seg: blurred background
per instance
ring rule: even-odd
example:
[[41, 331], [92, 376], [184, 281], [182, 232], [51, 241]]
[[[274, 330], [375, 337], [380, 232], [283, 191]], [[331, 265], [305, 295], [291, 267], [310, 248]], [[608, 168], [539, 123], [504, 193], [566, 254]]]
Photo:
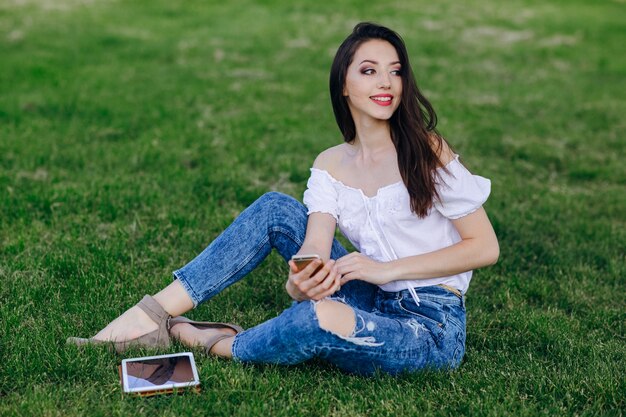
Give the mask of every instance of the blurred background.
[[[128, 414], [295, 415], [479, 414], [484, 415], [622, 415], [625, 365], [624, 320], [626, 181], [624, 134], [626, 106], [626, 6], [623, 1], [387, 1], [228, 1], [0, 0], [0, 356], [0, 415], [124, 415]], [[439, 129], [473, 172], [492, 179], [492, 195], [486, 207], [501, 242], [500, 263], [476, 273], [468, 294], [468, 349], [460, 371], [368, 380], [348, 377], [321, 364], [293, 368], [247, 367], [204, 357], [198, 365], [206, 390], [200, 395], [128, 403], [120, 399], [115, 368], [121, 358], [102, 350], [78, 351], [63, 344], [68, 335], [92, 335], [146, 293], [153, 293], [171, 281], [171, 272], [193, 258], [249, 204], [266, 191], [277, 190], [301, 199], [313, 160], [320, 151], [341, 142], [328, 96], [328, 73], [335, 50], [358, 21], [373, 21], [394, 28], [405, 39], [418, 84], [439, 114]], [[190, 314], [204, 319], [233, 321], [248, 327], [274, 316], [290, 303], [283, 288], [287, 267], [274, 255], [254, 274]]]

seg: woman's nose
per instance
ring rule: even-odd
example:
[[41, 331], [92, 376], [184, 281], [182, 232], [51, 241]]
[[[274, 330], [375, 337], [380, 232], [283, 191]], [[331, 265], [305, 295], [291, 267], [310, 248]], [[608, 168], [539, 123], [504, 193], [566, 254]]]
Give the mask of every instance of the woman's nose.
[[390, 78], [389, 74], [383, 73], [382, 72], [379, 78], [378, 87], [380, 88], [389, 89], [390, 87]]

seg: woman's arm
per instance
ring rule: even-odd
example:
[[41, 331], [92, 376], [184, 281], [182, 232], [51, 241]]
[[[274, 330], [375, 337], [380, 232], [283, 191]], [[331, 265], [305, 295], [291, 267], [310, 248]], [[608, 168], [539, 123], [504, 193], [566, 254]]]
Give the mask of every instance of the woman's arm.
[[297, 254], [318, 254], [324, 262], [329, 260], [336, 227], [336, 221], [332, 215], [324, 213], [315, 212], [308, 215], [307, 227], [304, 242]]
[[[335, 261], [330, 259], [330, 255], [336, 226], [336, 221], [332, 215], [324, 213], [311, 213], [308, 218], [307, 227], [304, 243], [297, 254], [316, 254], [321, 257], [321, 261], [314, 261], [301, 271], [298, 271], [294, 262], [289, 260], [290, 272], [286, 285], [286, 289], [291, 298], [299, 302], [308, 299], [319, 300], [334, 293], [340, 286], [340, 275], [333, 268]], [[325, 266], [315, 274], [311, 275], [322, 261], [323, 261]]]
[[355, 279], [359, 279], [380, 285], [393, 281], [402, 280], [434, 278], [453, 275], [493, 264], [497, 261], [499, 254], [499, 245], [494, 231], [483, 207], [466, 216], [452, 221], [462, 240], [454, 245], [429, 253], [403, 258], [389, 262], [381, 263], [374, 261], [359, 253], [352, 253], [336, 261], [335, 268], [342, 277], [342, 283]]
[[[290, 271], [286, 286], [287, 293], [295, 300], [300, 301], [308, 299], [319, 300], [332, 294], [340, 288], [340, 276], [333, 268], [336, 262], [330, 259], [331, 250], [337, 223], [333, 215], [321, 212], [313, 212], [308, 217], [307, 227], [304, 242], [297, 254], [318, 254], [324, 263], [324, 267], [318, 273], [311, 275], [320, 264], [320, 261], [314, 261], [301, 271], [298, 271], [294, 263], [289, 261]], [[321, 152], [314, 162], [313, 167], [321, 170], [332, 171], [342, 156], [342, 144]]]

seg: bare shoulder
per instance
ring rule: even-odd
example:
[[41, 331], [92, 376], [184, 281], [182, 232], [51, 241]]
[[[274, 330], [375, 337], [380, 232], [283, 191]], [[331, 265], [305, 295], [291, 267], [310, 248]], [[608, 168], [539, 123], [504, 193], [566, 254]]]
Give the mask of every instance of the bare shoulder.
[[431, 145], [438, 157], [442, 166], [445, 166], [452, 161], [456, 157], [455, 153], [447, 142], [443, 137], [433, 134], [431, 137]]
[[320, 153], [315, 160], [313, 166], [314, 168], [324, 170], [332, 174], [340, 163], [345, 154], [345, 144], [341, 144], [336, 146], [329, 148]]

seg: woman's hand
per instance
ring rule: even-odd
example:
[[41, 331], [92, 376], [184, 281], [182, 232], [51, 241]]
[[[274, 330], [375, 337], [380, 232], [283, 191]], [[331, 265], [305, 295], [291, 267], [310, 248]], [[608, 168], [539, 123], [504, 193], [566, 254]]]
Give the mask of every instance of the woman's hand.
[[317, 258], [299, 272], [293, 260], [288, 262], [290, 268], [289, 277], [286, 284], [286, 289], [291, 298], [297, 301], [312, 300], [320, 300], [336, 292], [340, 287], [340, 279], [341, 277], [333, 267], [335, 264], [335, 260], [329, 260], [316, 274], [312, 273], [321, 265], [322, 261]]
[[356, 279], [362, 280], [374, 284], [381, 285], [387, 283], [392, 279], [389, 264], [385, 263], [377, 262], [358, 252], [353, 252], [337, 260], [335, 264], [335, 269], [340, 276], [342, 285], [349, 281]]

